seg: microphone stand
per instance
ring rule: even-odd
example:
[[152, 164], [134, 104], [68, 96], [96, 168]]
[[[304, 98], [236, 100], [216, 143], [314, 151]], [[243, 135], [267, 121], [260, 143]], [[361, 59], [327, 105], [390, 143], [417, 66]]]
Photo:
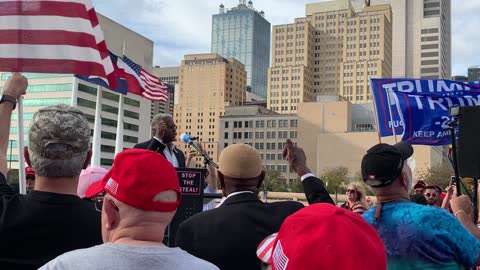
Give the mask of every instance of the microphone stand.
[[204, 162], [205, 164], [209, 164], [213, 166], [217, 169], [220, 167], [210, 158], [194, 143], [191, 141], [189, 141], [188, 144], [192, 147], [199, 153], [200, 153], [203, 158], [204, 158]]

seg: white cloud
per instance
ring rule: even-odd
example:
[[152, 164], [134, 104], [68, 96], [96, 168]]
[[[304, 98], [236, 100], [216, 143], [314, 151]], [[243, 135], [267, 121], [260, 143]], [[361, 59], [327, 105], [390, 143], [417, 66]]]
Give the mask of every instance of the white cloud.
[[[227, 9], [238, 5], [238, 0], [135, 0], [94, 0], [97, 11], [154, 41], [155, 45], [154, 52], [154, 65], [167, 66], [179, 65], [185, 54], [194, 53], [210, 53], [211, 25], [212, 15], [218, 13], [219, 6], [222, 2]], [[467, 74], [468, 66], [480, 64], [480, 56], [477, 52], [477, 47], [480, 42], [480, 37], [476, 28], [480, 25], [480, 0], [451, 0], [452, 4], [452, 75]], [[303, 17], [305, 13], [305, 3], [318, 2], [314, 0], [261, 0], [253, 1], [254, 7], [258, 10], [264, 10], [266, 19], [273, 25], [293, 23], [295, 18]]]

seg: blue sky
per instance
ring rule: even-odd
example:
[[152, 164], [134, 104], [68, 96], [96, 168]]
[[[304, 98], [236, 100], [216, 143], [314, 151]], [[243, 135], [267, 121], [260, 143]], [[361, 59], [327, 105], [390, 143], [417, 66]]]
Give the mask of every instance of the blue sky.
[[[154, 41], [154, 65], [163, 66], [178, 66], [185, 54], [210, 52], [211, 24], [211, 15], [218, 12], [218, 6], [222, 3], [228, 8], [238, 5], [238, 0], [135, 0], [93, 0], [96, 10], [106, 16]], [[451, 0], [452, 6], [452, 75], [466, 75], [468, 66], [480, 65], [480, 56], [478, 48], [480, 43], [480, 36], [477, 28], [480, 23], [480, 1], [476, 0]], [[295, 18], [305, 16], [305, 3], [318, 2], [318, 0], [252, 0], [256, 9], [265, 11], [266, 18], [272, 25], [292, 23]]]

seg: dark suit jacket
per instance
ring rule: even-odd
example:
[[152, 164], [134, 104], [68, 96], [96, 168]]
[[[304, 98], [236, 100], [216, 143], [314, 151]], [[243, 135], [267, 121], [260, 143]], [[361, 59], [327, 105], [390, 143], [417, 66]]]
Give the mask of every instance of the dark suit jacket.
[[[159, 141], [152, 137], [149, 141], [146, 141], [135, 145], [134, 148], [147, 149], [157, 152], [164, 156], [163, 152], [166, 147], [166, 145], [160, 142]], [[179, 149], [175, 147], [174, 146], [173, 151], [177, 159], [180, 168], [181, 167], [185, 167], [185, 156], [183, 152]]]
[[176, 245], [193, 255], [213, 263], [222, 270], [251, 270], [260, 269], [261, 262], [256, 255], [256, 249], [259, 243], [267, 236], [278, 231], [285, 218], [303, 207], [302, 203], [290, 201], [285, 202], [265, 203], [258, 199], [257, 195], [252, 193], [242, 193], [229, 198], [218, 208], [199, 213], [180, 224], [176, 238]]
[[[250, 193], [242, 193], [229, 198], [218, 208], [197, 214], [179, 225], [176, 238], [176, 245], [196, 256], [212, 263], [223, 270], [231, 270], [260, 269], [261, 262], [256, 255], [257, 246], [267, 236], [278, 231], [285, 218], [302, 208], [303, 204], [292, 201], [269, 203], [264, 203], [258, 199], [257, 195]], [[309, 203], [334, 203], [325, 188], [322, 181], [315, 177], [307, 177], [302, 183]]]
[[314, 203], [328, 203], [335, 204], [333, 200], [330, 196], [323, 183], [319, 178], [313, 177], [308, 177], [302, 181], [302, 183], [307, 200], [310, 205]]

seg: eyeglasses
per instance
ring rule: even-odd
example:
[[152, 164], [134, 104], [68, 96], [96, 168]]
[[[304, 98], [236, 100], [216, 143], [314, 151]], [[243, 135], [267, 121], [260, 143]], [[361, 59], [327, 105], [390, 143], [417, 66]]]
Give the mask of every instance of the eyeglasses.
[[106, 198], [103, 196], [99, 196], [95, 198], [95, 207], [96, 211], [101, 212], [102, 212], [103, 204], [104, 200], [105, 200], [109, 201], [116, 210], [119, 211], [119, 210], [118, 206], [114, 203], [114, 201], [108, 198]]
[[346, 193], [356, 193], [356, 190], [352, 189], [347, 189]]
[[425, 193], [426, 198], [427, 197], [432, 197], [434, 198], [438, 195], [436, 193]]

